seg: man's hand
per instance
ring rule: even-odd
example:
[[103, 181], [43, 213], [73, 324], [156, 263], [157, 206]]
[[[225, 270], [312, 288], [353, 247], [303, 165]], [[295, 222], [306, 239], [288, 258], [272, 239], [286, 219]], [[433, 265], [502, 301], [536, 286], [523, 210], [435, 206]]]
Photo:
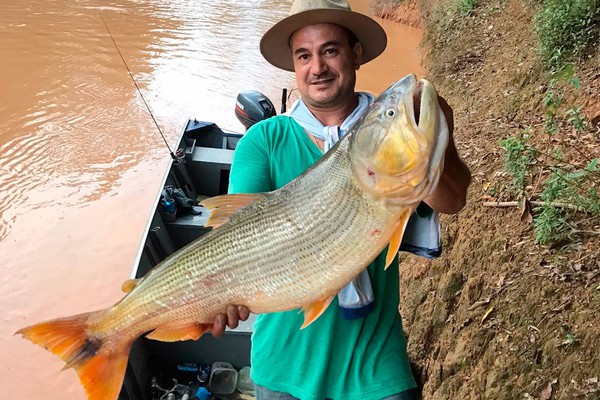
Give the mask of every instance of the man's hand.
[[454, 122], [453, 111], [444, 98], [438, 95], [438, 101], [447, 121], [449, 132], [449, 139], [448, 146], [445, 153], [445, 160], [444, 169], [436, 189], [425, 201], [433, 209], [446, 214], [454, 214], [458, 212], [465, 206], [466, 202], [467, 189], [471, 181], [471, 174], [469, 169], [460, 158], [453, 140]]
[[228, 306], [226, 313], [218, 314], [215, 318], [213, 327], [211, 333], [216, 337], [220, 337], [225, 330], [226, 326], [234, 330], [238, 325], [240, 320], [244, 321], [248, 319], [250, 313], [248, 308], [245, 306]]
[[[458, 212], [465, 206], [466, 202], [467, 189], [471, 181], [471, 174], [468, 168], [460, 158], [455, 147], [453, 136], [454, 126], [454, 118], [452, 109], [443, 97], [438, 96], [438, 102], [446, 118], [449, 132], [449, 139], [448, 146], [445, 153], [445, 160], [444, 169], [436, 189], [431, 195], [424, 200], [433, 209], [446, 214], [454, 214]], [[415, 117], [418, 122], [419, 119], [422, 87], [420, 86], [415, 90], [413, 99], [414, 103]]]

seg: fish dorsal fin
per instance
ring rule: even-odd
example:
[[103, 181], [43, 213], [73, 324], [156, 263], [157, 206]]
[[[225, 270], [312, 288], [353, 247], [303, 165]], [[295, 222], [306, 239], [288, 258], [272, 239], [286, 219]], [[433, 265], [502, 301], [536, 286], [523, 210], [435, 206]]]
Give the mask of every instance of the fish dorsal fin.
[[205, 226], [210, 226], [214, 228], [217, 228], [227, 222], [231, 216], [237, 212], [237, 211], [251, 203], [264, 197], [265, 195], [261, 193], [255, 194], [236, 194], [222, 195], [208, 198], [203, 200], [200, 204], [212, 212]]
[[171, 342], [189, 340], [197, 340], [205, 333], [211, 330], [213, 325], [212, 324], [192, 323], [193, 324], [181, 325], [164, 325], [160, 326], [146, 336], [147, 338], [165, 342]]
[[332, 301], [335, 296], [331, 296], [306, 306], [301, 309], [304, 313], [304, 322], [300, 329], [304, 329], [312, 323], [322, 315], [328, 307]]
[[399, 220], [395, 231], [392, 235], [388, 248], [386, 259], [385, 269], [387, 269], [397, 255], [399, 250], [406, 227], [412, 213], [412, 209], [407, 209], [401, 216]]
[[122, 283], [121, 290], [125, 293], [130, 293], [137, 285], [141, 280], [141, 278], [137, 279], [129, 279]]

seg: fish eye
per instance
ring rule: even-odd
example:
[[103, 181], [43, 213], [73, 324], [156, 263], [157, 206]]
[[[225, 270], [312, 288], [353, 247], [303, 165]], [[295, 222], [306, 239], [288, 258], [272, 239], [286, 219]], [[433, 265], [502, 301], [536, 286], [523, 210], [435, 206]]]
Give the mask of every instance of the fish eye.
[[385, 111], [385, 115], [387, 115], [389, 117], [394, 117], [396, 115], [396, 111], [392, 108], [389, 109]]

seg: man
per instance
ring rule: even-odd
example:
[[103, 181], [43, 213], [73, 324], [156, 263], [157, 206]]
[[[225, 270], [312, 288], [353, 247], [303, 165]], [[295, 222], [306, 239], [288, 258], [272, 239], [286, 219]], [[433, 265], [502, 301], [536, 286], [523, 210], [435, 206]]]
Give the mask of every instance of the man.
[[[230, 178], [230, 193], [267, 192], [281, 187], [298, 176], [315, 162], [342, 136], [373, 100], [372, 94], [354, 92], [356, 73], [360, 66], [381, 54], [386, 46], [386, 34], [377, 22], [366, 16], [352, 12], [345, 0], [296, 0], [292, 7], [291, 15], [273, 26], [261, 39], [261, 52], [270, 63], [285, 70], [294, 71], [301, 99], [292, 106], [289, 115], [274, 117], [252, 127], [240, 141], [236, 150]], [[299, 330], [304, 317], [297, 310], [259, 315], [254, 326], [251, 361], [257, 399], [399, 399], [420, 399], [409, 363], [398, 308], [399, 296], [397, 258], [385, 272], [385, 251], [368, 268], [359, 284], [345, 288], [351, 292], [348, 298], [361, 298], [355, 294], [367, 286], [365, 293], [371, 296], [369, 301], [356, 308], [351, 304], [349, 317], [344, 306], [345, 296], [340, 292], [339, 303], [334, 301], [318, 320], [303, 330]], [[452, 139], [446, 153], [446, 165], [437, 189], [425, 202], [433, 209], [445, 213], [456, 213], [464, 206], [471, 173], [458, 157]], [[248, 317], [248, 308], [233, 306], [215, 319], [213, 334], [220, 335], [227, 324], [232, 327]], [[452, 131], [452, 110], [440, 99]]]

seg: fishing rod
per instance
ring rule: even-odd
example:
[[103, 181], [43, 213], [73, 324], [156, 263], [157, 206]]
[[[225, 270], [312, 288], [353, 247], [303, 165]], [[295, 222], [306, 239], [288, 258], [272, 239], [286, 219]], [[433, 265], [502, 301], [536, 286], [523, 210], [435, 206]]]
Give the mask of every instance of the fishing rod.
[[141, 91], [134, 77], [123, 56], [120, 50], [109, 29], [107, 24], [102, 15], [101, 11], [99, 11], [100, 16], [112, 41], [132, 80], [143, 102], [147, 109], [165, 144], [173, 160], [178, 160], [177, 156], [173, 153], [165, 137], [154, 116]]

